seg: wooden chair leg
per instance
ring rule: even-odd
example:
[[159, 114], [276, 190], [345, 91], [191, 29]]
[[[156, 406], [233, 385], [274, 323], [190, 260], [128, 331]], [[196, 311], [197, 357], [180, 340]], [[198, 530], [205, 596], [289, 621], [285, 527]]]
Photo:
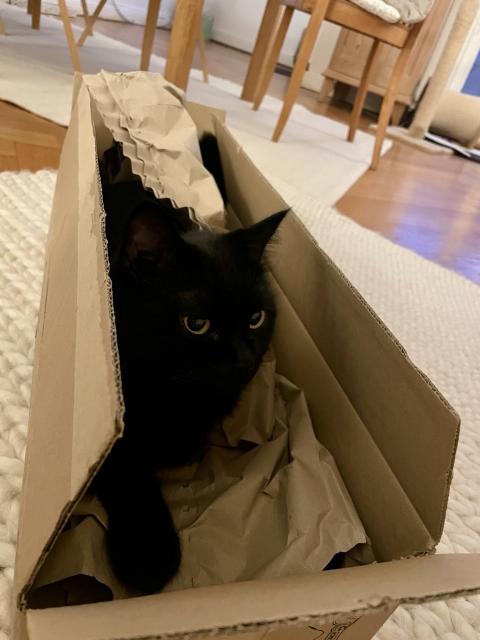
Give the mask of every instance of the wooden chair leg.
[[175, 13], [171, 32], [166, 65], [164, 74], [166, 79], [182, 89], [186, 90], [187, 87], [195, 49], [198, 33], [201, 27], [204, 0], [177, 0]]
[[209, 79], [208, 74], [208, 67], [206, 53], [205, 37], [204, 35], [203, 26], [201, 23], [198, 35], [198, 47], [199, 51], [202, 70], [204, 82], [208, 83]]
[[92, 15], [89, 15], [86, 0], [82, 0], [82, 4], [84, 12], [85, 18], [85, 25], [86, 25], [77, 42], [77, 47], [81, 47], [84, 43], [87, 37], [93, 34], [93, 27], [96, 20], [100, 14], [103, 8], [106, 3], [106, 0], [100, 0]]
[[242, 100], [253, 101], [257, 90], [258, 82], [269, 48], [271, 41], [271, 34], [275, 32], [281, 8], [281, 0], [268, 0], [257, 36], [254, 48], [250, 60], [248, 70], [244, 82], [241, 97]]
[[397, 93], [397, 91], [413, 47], [421, 27], [423, 23], [417, 23], [412, 29], [404, 47], [401, 51], [393, 70], [387, 90], [383, 100], [378, 122], [371, 166], [371, 170], [376, 170], [378, 166], [386, 130], [389, 124]]
[[32, 29], [40, 29], [41, 5], [41, 0], [31, 0], [30, 4], [30, 8], [32, 16]]
[[64, 28], [65, 34], [67, 41], [73, 66], [75, 71], [81, 72], [81, 65], [78, 51], [69, 17], [68, 12], [67, 6], [65, 0], [59, 0], [59, 5], [60, 13]]
[[379, 45], [379, 41], [375, 39], [372, 44], [365, 66], [360, 83], [359, 87], [358, 87], [352, 112], [350, 120], [350, 125], [347, 140], [353, 143], [360, 120], [367, 93], [372, 70], [377, 54]]
[[259, 79], [253, 105], [253, 110], [258, 110], [266, 93], [275, 69], [285, 37], [293, 15], [294, 9], [289, 6], [285, 6], [283, 14], [280, 23], [261, 73]]
[[279, 138], [284, 128], [294, 104], [301, 84], [302, 79], [309, 61], [322, 23], [331, 0], [317, 0], [301, 43], [297, 58], [287, 90], [282, 110], [272, 138], [276, 142]]
[[6, 34], [3, 21], [0, 15], [0, 35], [6, 35]]
[[144, 29], [144, 33], [141, 56], [140, 70], [148, 71], [153, 44], [157, 25], [160, 6], [160, 0], [149, 0], [146, 21]]

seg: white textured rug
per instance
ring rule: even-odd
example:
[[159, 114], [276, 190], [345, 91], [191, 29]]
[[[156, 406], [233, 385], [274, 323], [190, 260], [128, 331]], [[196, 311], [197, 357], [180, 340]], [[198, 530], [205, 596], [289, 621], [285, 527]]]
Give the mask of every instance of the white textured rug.
[[[292, 190], [286, 196], [321, 245], [332, 257], [402, 342], [415, 362], [428, 374], [461, 415], [463, 421], [444, 534], [439, 548], [440, 552], [480, 552], [480, 287], [389, 242], [310, 198]], [[0, 640], [7, 639], [9, 592], [12, 580], [18, 503], [27, 424], [34, 335], [42, 278], [43, 252], [56, 173], [43, 171], [38, 173], [0, 173], [0, 576]], [[378, 640], [477, 640], [480, 636], [480, 597], [398, 609], [378, 635]]]
[[[267, 96], [259, 112], [252, 111], [250, 104], [239, 99], [241, 86], [212, 76], [208, 85], [202, 82], [200, 72], [194, 70], [189, 84], [188, 99], [226, 110], [228, 124], [236, 137], [260, 169], [281, 193], [284, 184], [294, 183], [307, 194], [325, 204], [334, 204], [368, 168], [373, 146], [373, 137], [360, 131], [354, 144], [346, 142], [346, 126], [311, 112], [299, 105], [295, 106], [280, 142], [276, 144], [270, 140], [281, 106], [279, 100]], [[25, 11], [0, 1], [0, 10], [8, 35], [0, 37], [0, 99], [9, 101], [60, 124], [67, 125], [69, 121], [72, 86], [72, 69], [62, 25], [57, 19], [42, 16], [42, 29], [36, 32], [30, 28], [30, 18]], [[113, 71], [125, 71], [138, 69], [140, 54], [138, 50], [96, 33], [93, 38], [89, 38], [82, 49], [81, 55], [84, 71], [91, 73], [97, 72], [102, 68]], [[163, 71], [164, 60], [153, 55], [151, 71]], [[384, 150], [389, 149], [392, 143], [385, 141]]]

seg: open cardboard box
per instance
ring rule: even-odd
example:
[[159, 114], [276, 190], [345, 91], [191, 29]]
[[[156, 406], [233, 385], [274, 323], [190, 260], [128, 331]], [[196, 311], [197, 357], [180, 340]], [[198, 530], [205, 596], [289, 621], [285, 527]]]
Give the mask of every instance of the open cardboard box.
[[[15, 575], [14, 638], [87, 640], [184, 637], [242, 633], [246, 640], [270, 637], [370, 639], [399, 603], [417, 603], [480, 591], [480, 555], [432, 556], [442, 532], [460, 420], [429, 380], [414, 366], [400, 344], [292, 214], [286, 218], [271, 270], [279, 309], [274, 344], [279, 371], [304, 390], [318, 438], [333, 455], [373, 546], [377, 563], [316, 574], [213, 586], [79, 606], [29, 608], [29, 594], [39, 571], [71, 513], [114, 442], [122, 433], [122, 401], [106, 251], [97, 155], [110, 144], [111, 135], [99, 119], [87, 86], [81, 85], [61, 158], [48, 241], [44, 284], [37, 333], [30, 420]], [[190, 104], [189, 109], [200, 133], [208, 129], [217, 133], [228, 197], [228, 211], [246, 225], [287, 207], [236, 143], [213, 110]]]

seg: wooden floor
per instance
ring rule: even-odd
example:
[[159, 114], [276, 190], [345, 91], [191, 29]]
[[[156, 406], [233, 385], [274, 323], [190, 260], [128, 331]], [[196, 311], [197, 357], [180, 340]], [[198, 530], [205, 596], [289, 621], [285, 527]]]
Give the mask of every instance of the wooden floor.
[[[339, 210], [359, 223], [408, 248], [475, 281], [480, 284], [480, 165], [454, 157], [432, 156], [401, 145], [396, 145], [383, 159], [378, 171], [365, 173], [337, 204]], [[0, 103], [0, 170], [39, 169], [45, 167], [57, 167], [65, 129], [8, 104]], [[215, 43], [207, 43], [207, 54], [210, 73], [242, 84], [248, 62], [248, 55]], [[98, 31], [134, 46], [140, 47], [143, 28], [121, 23], [98, 21], [95, 26]], [[302, 90], [298, 101], [311, 110], [345, 122], [350, 112], [345, 107], [319, 104], [312, 92]], [[281, 98], [288, 80], [283, 76], [275, 74], [269, 93]], [[168, 33], [158, 29], [154, 50], [158, 55], [165, 55], [168, 44]], [[364, 119], [361, 126], [368, 127], [369, 121]], [[321, 166], [311, 169], [321, 171]]]

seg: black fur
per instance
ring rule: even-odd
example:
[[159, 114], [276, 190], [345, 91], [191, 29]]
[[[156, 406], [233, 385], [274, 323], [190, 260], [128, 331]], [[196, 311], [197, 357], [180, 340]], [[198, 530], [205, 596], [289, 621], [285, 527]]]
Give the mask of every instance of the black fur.
[[[111, 272], [125, 406], [125, 436], [116, 446], [96, 479], [96, 490], [109, 515], [109, 547], [112, 563], [119, 577], [128, 585], [146, 594], [161, 590], [177, 571], [181, 557], [179, 540], [160, 487], [161, 469], [190, 463], [200, 457], [206, 446], [211, 429], [231, 413], [246, 385], [254, 375], [271, 340], [275, 317], [274, 299], [266, 281], [263, 264], [264, 249], [285, 215], [282, 211], [247, 229], [221, 234], [190, 227], [166, 201], [156, 201], [149, 196], [139, 200], [137, 192], [133, 211], [124, 227], [122, 244]], [[192, 335], [185, 325], [185, 316], [208, 319], [212, 327], [203, 335]], [[114, 194], [124, 187], [113, 184], [105, 195], [107, 216], [121, 220]], [[259, 328], [251, 329], [252, 314], [265, 311], [265, 320]], [[121, 207], [128, 210], [128, 203], [124, 200]]]

